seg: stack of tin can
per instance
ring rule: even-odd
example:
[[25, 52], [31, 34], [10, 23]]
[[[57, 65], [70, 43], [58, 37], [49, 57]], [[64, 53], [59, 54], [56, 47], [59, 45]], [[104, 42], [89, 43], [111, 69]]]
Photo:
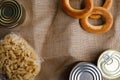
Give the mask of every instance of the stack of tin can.
[[104, 52], [100, 55], [100, 56], [98, 60], [97, 65], [95, 65], [91, 63], [86, 62], [82, 62], [76, 65], [72, 70], [69, 77], [69, 80], [119, 80], [120, 74], [120, 52], [113, 50], [108, 50]]
[[0, 0], [0, 27], [12, 28], [17, 26], [23, 23], [25, 16], [25, 11], [21, 4], [19, 4], [17, 0]]

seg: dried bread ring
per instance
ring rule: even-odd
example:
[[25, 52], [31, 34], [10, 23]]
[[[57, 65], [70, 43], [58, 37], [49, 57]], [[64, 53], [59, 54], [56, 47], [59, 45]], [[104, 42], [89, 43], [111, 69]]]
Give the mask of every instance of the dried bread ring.
[[[112, 0], [105, 0], [105, 3], [103, 4], [103, 8], [105, 8], [109, 10], [111, 8], [112, 4]], [[101, 17], [100, 15], [91, 15], [90, 18], [95, 19], [97, 19]]]
[[69, 15], [75, 18], [79, 18], [80, 19], [84, 17], [90, 13], [92, 11], [93, 7], [93, 0], [84, 0], [85, 6], [85, 8], [81, 10], [75, 9], [71, 7], [69, 0], [62, 0], [62, 6], [64, 11]]
[[[80, 20], [80, 21], [82, 28], [89, 32], [93, 33], [100, 34], [108, 32], [111, 28], [113, 23], [113, 17], [111, 13], [106, 9], [101, 7], [94, 7], [94, 8], [91, 14], [90, 14]], [[93, 15], [92, 14], [97, 14], [102, 15], [105, 19], [106, 20], [105, 24], [98, 26], [91, 25], [88, 21], [89, 16]]]

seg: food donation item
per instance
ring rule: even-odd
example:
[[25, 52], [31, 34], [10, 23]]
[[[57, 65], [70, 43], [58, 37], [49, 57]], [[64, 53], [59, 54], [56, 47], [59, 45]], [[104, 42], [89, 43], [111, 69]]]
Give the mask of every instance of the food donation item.
[[36, 53], [35, 52], [27, 42], [21, 37], [15, 34], [9, 34], [5, 36], [3, 40], [0, 41], [0, 71], [4, 73], [5, 73], [9, 80], [34, 80], [34, 79], [40, 71], [40, 63], [39, 63], [40, 61]]
[[[112, 1], [114, 0], [105, 0], [105, 2], [102, 7], [108, 10], [112, 7]], [[101, 17], [102, 16], [98, 15], [94, 14], [95, 15], [91, 15], [90, 18], [97, 19]]]
[[72, 70], [70, 74], [69, 80], [102, 80], [102, 76], [100, 70], [94, 65], [90, 63], [84, 62], [80, 62], [82, 63], [77, 64]]
[[78, 18], [79, 19], [84, 17], [90, 13], [92, 11], [93, 7], [93, 0], [84, 0], [85, 2], [85, 8], [81, 10], [79, 10], [72, 8], [69, 2], [71, 0], [62, 0], [62, 6], [65, 12], [71, 16], [75, 18]]
[[0, 3], [0, 27], [11, 28], [15, 27], [23, 23], [25, 16], [25, 11], [21, 4], [18, 3], [17, 0], [1, 0]]
[[[113, 17], [109, 10], [107, 10], [111, 7], [112, 3], [112, 0], [105, 0], [105, 2], [103, 6], [104, 7], [99, 7], [93, 6], [93, 0], [87, 0], [83, 1], [85, 2], [85, 8], [82, 10], [73, 9], [70, 5], [70, 1], [69, 3], [70, 0], [62, 0], [62, 6], [65, 12], [69, 15], [76, 18], [80, 19], [80, 23], [82, 28], [88, 32], [94, 33], [97, 34], [102, 34], [107, 32], [112, 28], [113, 22]], [[89, 24], [88, 20], [89, 16], [90, 18], [94, 18], [97, 19], [101, 17], [99, 16], [103, 16], [105, 19], [105, 23], [103, 25], [97, 26], [96, 26]]]
[[103, 52], [99, 58], [98, 61], [97, 65], [100, 70], [102, 74], [105, 79], [110, 79], [108, 80], [114, 79], [114, 80], [120, 77], [120, 52], [113, 50], [108, 50], [104, 52]]
[[[94, 33], [101, 34], [99, 33], [104, 33], [108, 32], [111, 28], [113, 23], [113, 18], [109, 11], [108, 11], [105, 9], [101, 7], [94, 7], [94, 8], [90, 15], [88, 15], [80, 20], [80, 21], [82, 28], [89, 32]], [[99, 26], [95, 26], [89, 23], [88, 20], [89, 16], [93, 14], [98, 14], [102, 15], [105, 19], [105, 23], [104, 24]]]

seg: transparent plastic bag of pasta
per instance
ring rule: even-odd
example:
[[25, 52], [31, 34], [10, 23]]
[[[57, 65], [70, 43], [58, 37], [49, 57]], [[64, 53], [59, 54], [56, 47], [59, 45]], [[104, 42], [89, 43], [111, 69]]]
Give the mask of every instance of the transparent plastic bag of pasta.
[[40, 71], [41, 67], [41, 61], [40, 59], [31, 46], [29, 45], [27, 41], [20, 36], [13, 33], [9, 33], [11, 34], [7, 34], [1, 41], [0, 39], [0, 71], [1, 77], [0, 75], [1, 80], [34, 80], [36, 76], [37, 76]]

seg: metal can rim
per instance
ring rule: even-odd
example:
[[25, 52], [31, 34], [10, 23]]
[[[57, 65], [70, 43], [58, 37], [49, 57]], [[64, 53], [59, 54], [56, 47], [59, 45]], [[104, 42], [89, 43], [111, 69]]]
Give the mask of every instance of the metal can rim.
[[[120, 74], [117, 75], [119, 76], [106, 75], [103, 71], [103, 69], [101, 69], [100, 64], [101, 58], [106, 54], [109, 52], [116, 52], [116, 54], [119, 53], [120, 53], [119, 51], [115, 50], [107, 50], [103, 52], [98, 59], [97, 64], [97, 66], [100, 70], [104, 78], [109, 79], [116, 79], [120, 77]], [[120, 55], [120, 54], [119, 54], [119, 55]]]
[[[91, 63], [85, 62], [81, 62], [79, 63], [73, 67], [73, 68], [70, 73], [69, 80], [73, 80], [72, 77], [75, 70], [78, 66], [82, 65], [86, 65], [87, 66], [88, 65], [92, 67], [94, 69], [95, 69], [97, 77], [98, 75], [99, 80], [102, 80], [103, 79], [102, 74], [98, 68], [97, 67], [97, 66]], [[95, 73], [94, 74], [95, 76]]]
[[[0, 27], [5, 27], [9, 29], [16, 27], [20, 24], [21, 24], [22, 17], [24, 14], [25, 13], [26, 14], [24, 9], [22, 5], [23, 4], [21, 4], [16, 0], [6, 0], [1, 3], [1, 4], [8, 1], [12, 2], [17, 5], [19, 6], [20, 14], [19, 13], [19, 18], [12, 24], [11, 25], [11, 26], [4, 25], [4, 22], [3, 24], [1, 23]], [[22, 21], [23, 22], [25, 19]], [[24, 15], [24, 17], [25, 17], [25, 16]]]

